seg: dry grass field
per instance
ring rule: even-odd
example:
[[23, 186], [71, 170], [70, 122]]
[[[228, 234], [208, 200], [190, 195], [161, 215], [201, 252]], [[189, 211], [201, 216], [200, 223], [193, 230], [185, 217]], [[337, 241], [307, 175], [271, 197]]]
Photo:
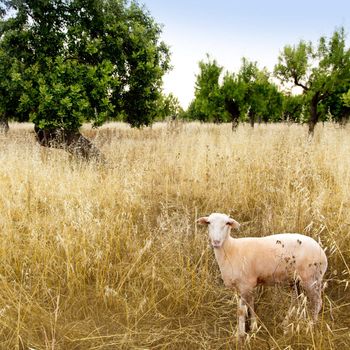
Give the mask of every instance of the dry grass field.
[[329, 262], [327, 281], [319, 322], [313, 329], [303, 315], [307, 312], [303, 298], [298, 301], [287, 326], [281, 326], [290, 304], [290, 291], [281, 287], [257, 289], [257, 311], [260, 329], [247, 340], [246, 349], [349, 349], [350, 344], [350, 129], [332, 125], [318, 126], [314, 138], [308, 141], [306, 126], [266, 125], [253, 129], [243, 124], [233, 133], [229, 125], [204, 125], [193, 123], [174, 126], [159, 125], [141, 130], [133, 130], [121, 124], [109, 124], [97, 131], [86, 128], [84, 133], [93, 139], [106, 156], [109, 164], [102, 166], [77, 162], [61, 150], [41, 150], [28, 126], [12, 125], [9, 134], [0, 138], [0, 349], [62, 350], [111, 349], [236, 349], [236, 295], [224, 287], [204, 228], [195, 226], [195, 218], [215, 211], [229, 214], [242, 224], [239, 236], [257, 236], [280, 232], [299, 232], [312, 236], [325, 247]]

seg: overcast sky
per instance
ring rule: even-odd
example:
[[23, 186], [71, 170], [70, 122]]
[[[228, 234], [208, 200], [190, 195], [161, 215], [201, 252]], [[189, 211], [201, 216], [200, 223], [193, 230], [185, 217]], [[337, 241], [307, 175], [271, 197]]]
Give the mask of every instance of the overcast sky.
[[278, 54], [283, 47], [288, 44], [296, 44], [302, 39], [316, 43], [320, 36], [324, 35], [329, 37], [337, 28], [343, 26], [347, 34], [348, 44], [350, 36], [350, 0], [291, 0], [287, 1], [279, 0], [201, 0], [175, 0], [171, 1], [161, 0], [139, 0], [150, 12], [157, 22], [164, 25], [162, 38], [170, 47], [173, 70], [164, 77], [164, 92], [171, 92], [178, 97], [182, 106], [186, 108], [194, 96], [194, 88], [195, 76], [198, 72], [198, 61], [205, 59], [207, 53], [229, 72], [237, 72], [241, 64], [241, 57], [246, 57], [250, 60], [258, 62], [260, 68], [266, 67], [271, 70], [277, 61]]

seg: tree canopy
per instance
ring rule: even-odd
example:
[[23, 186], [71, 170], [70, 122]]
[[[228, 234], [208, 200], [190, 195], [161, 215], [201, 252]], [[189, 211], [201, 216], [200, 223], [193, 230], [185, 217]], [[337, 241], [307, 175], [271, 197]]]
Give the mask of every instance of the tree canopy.
[[245, 120], [248, 115], [253, 127], [256, 118], [259, 121], [267, 121], [270, 119], [277, 119], [281, 115], [282, 103], [282, 96], [275, 85], [270, 80], [270, 75], [266, 69], [260, 70], [257, 65], [257, 62], [251, 62], [243, 57], [241, 68], [237, 74], [226, 72], [221, 83], [221, 75], [223, 71], [223, 67], [219, 66], [216, 61], [207, 56], [207, 62], [203, 61], [199, 63], [200, 72], [197, 76], [195, 91], [195, 98], [192, 102], [187, 113], [188, 119], [197, 119], [203, 121], [222, 122], [233, 121], [237, 113], [241, 120]]
[[83, 121], [90, 120], [96, 127], [108, 119], [122, 119], [136, 127], [150, 124], [157, 113], [158, 100], [161, 94], [162, 76], [169, 68], [169, 52], [167, 46], [160, 40], [161, 28], [144, 8], [140, 7], [137, 3], [120, 0], [48, 0], [42, 1], [26, 0], [22, 1], [10, 0], [2, 3], [0, 29], [0, 72], [2, 76], [0, 83], [0, 114], [19, 120], [31, 120], [41, 129], [60, 129], [74, 131], [78, 130]]
[[208, 121], [215, 122], [224, 121], [223, 110], [223, 97], [220, 91], [219, 79], [223, 69], [215, 60], [212, 60], [207, 54], [207, 62], [201, 60], [199, 63], [200, 73], [196, 76], [195, 91], [195, 98], [190, 107], [193, 111], [193, 115], [190, 115], [191, 119], [197, 119], [203, 121]]

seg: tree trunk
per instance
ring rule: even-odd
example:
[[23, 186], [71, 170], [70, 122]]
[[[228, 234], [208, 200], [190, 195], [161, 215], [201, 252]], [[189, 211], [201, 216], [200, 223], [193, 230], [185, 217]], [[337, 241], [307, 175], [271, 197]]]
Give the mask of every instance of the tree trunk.
[[0, 133], [4, 133], [5, 134], [9, 131], [9, 127], [7, 115], [5, 114], [1, 115], [0, 116]]
[[248, 113], [250, 125], [253, 129], [254, 128], [255, 120], [255, 114], [250, 110]]
[[227, 99], [229, 98], [225, 99], [225, 107], [226, 111], [230, 114], [231, 118], [232, 126], [232, 131], [236, 131], [237, 128], [239, 123], [239, 118], [240, 112], [238, 103], [233, 99]]
[[238, 127], [239, 123], [238, 118], [232, 118], [232, 131], [236, 131]]
[[83, 136], [80, 132], [74, 131], [69, 131], [61, 129], [41, 129], [35, 125], [34, 129], [36, 136], [37, 140], [41, 146], [53, 148], [63, 149], [67, 151], [73, 155], [79, 158], [86, 160], [95, 160], [101, 162], [105, 162], [105, 158], [98, 148], [89, 140]]
[[339, 119], [339, 123], [341, 127], [345, 127], [348, 122], [350, 115], [350, 107], [344, 107], [343, 106], [341, 115]]
[[315, 127], [318, 121], [319, 115], [317, 109], [318, 104], [319, 100], [319, 93], [317, 93], [312, 97], [310, 105], [310, 110], [309, 129], [309, 135], [312, 136], [313, 136]]

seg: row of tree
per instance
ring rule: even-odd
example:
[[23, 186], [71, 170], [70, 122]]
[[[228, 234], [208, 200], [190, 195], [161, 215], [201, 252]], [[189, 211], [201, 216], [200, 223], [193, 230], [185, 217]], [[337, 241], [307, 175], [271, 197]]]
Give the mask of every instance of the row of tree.
[[[199, 63], [200, 72], [197, 76], [195, 91], [195, 98], [184, 115], [187, 119], [216, 122], [232, 121], [233, 127], [237, 125], [239, 120], [248, 120], [253, 127], [255, 122], [281, 121], [308, 122], [310, 134], [314, 132], [315, 125], [321, 120], [331, 119], [344, 124], [350, 117], [350, 49], [346, 48], [344, 28], [333, 32], [332, 37], [328, 40], [324, 37], [320, 38], [316, 46], [309, 42], [301, 41], [295, 46], [285, 46], [278, 59], [278, 63], [275, 67], [273, 74], [264, 69], [259, 69], [256, 62], [251, 62], [243, 57], [241, 67], [238, 73], [225, 73], [222, 78], [223, 68], [208, 56], [206, 60]], [[293, 87], [298, 87], [303, 93], [296, 95], [290, 94]], [[273, 82], [272, 77], [279, 81], [279, 87]]]
[[266, 69], [259, 70], [256, 62], [250, 62], [243, 57], [241, 68], [237, 74], [226, 73], [221, 80], [223, 68], [219, 66], [215, 60], [211, 60], [208, 55], [207, 62], [202, 61], [199, 63], [200, 73], [198, 74], [195, 89], [195, 97], [184, 116], [188, 119], [215, 122], [224, 122], [231, 121], [236, 125], [240, 119], [248, 118], [253, 127], [256, 120], [267, 122], [268, 121], [278, 121], [283, 103], [283, 95], [274, 84], [270, 82], [270, 75]]

